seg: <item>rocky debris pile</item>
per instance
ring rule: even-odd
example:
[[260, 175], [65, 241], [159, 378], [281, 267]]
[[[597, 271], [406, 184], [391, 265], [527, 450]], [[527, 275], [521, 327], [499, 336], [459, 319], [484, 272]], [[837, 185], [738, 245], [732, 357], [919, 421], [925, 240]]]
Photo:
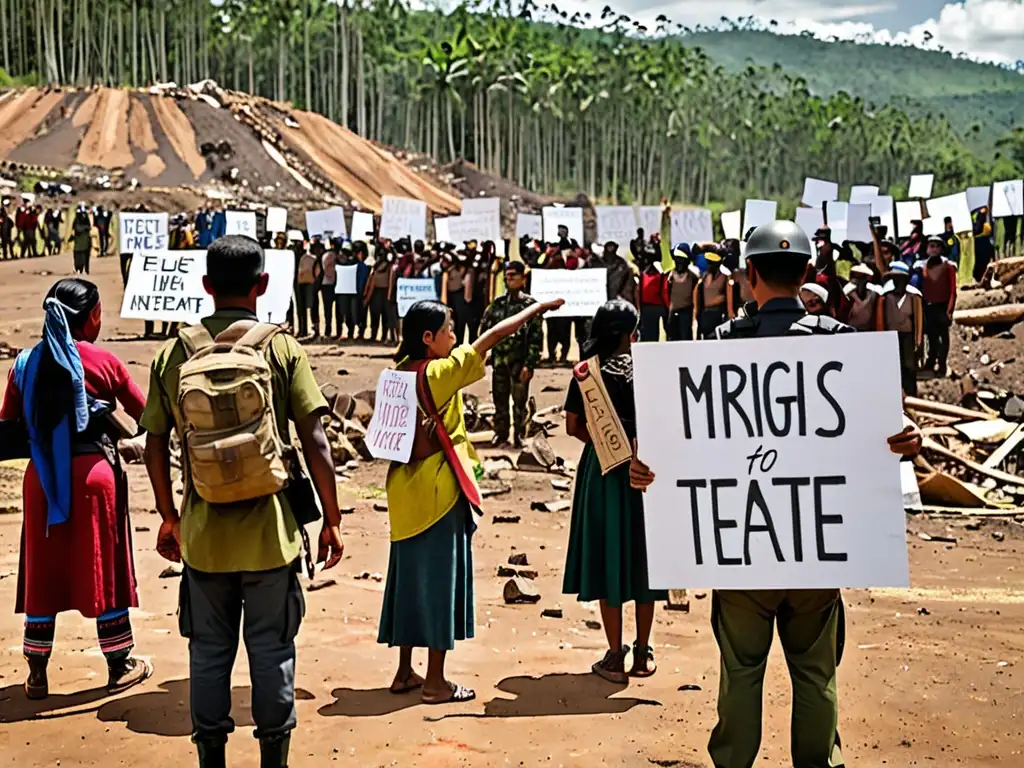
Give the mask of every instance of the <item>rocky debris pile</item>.
[[369, 389], [355, 394], [343, 393], [334, 385], [329, 383], [320, 388], [330, 408], [330, 414], [322, 418], [335, 465], [338, 471], [343, 474], [351, 468], [353, 462], [374, 460], [365, 441], [368, 428], [374, 412], [375, 392]]

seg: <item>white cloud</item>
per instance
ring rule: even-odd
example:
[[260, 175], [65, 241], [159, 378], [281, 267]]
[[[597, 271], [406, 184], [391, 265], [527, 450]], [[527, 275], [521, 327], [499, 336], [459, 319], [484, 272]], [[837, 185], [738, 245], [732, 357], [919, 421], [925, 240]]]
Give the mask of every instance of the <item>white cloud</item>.
[[975, 58], [994, 61], [1013, 62], [1024, 59], [1024, 3], [1019, 0], [967, 0], [963, 4], [951, 3], [944, 6], [937, 20], [931, 19], [913, 27], [908, 34], [909, 41], [920, 45], [928, 32], [933, 36], [932, 43], [951, 51], [967, 54]]

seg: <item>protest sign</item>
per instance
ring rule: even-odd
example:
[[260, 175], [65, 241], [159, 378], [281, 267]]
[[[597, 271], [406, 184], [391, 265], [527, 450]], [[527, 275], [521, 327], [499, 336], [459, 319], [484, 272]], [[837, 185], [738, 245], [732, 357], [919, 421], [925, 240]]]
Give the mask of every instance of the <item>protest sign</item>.
[[380, 237], [384, 239], [397, 240], [407, 236], [413, 240], [426, 240], [426, 216], [427, 208], [425, 202], [401, 197], [383, 196], [383, 209], [380, 227]]
[[357, 293], [358, 277], [358, 265], [351, 265], [349, 266], [336, 266], [336, 273], [335, 294], [348, 295], [353, 295]]
[[826, 225], [829, 229], [831, 233], [830, 237], [833, 243], [840, 244], [847, 238], [849, 204], [841, 201], [830, 202], [825, 205]]
[[347, 238], [347, 232], [344, 208], [338, 207], [333, 207], [323, 210], [307, 211], [305, 215], [306, 227], [309, 236], [331, 234], [335, 237]]
[[922, 221], [922, 234], [925, 236], [938, 235], [942, 235], [944, 231], [944, 221], [942, 217], [937, 216], [933, 217], [928, 217]]
[[911, 178], [908, 193], [908, 198], [914, 198], [926, 199], [931, 196], [934, 182], [934, 174], [922, 174], [918, 175], [912, 175]]
[[813, 208], [820, 208], [824, 202], [830, 202], [838, 200], [839, 190], [839, 186], [837, 182], [826, 181], [808, 177], [805, 181], [802, 203], [807, 206]]
[[747, 235], [754, 229], [763, 224], [772, 222], [776, 220], [777, 206], [777, 201], [757, 200], [747, 200], [745, 206], [743, 221], [743, 229], [741, 239], [746, 240]]
[[599, 358], [595, 356], [583, 362], [577, 369], [575, 377], [584, 403], [587, 429], [600, 464], [602, 476], [632, 459], [632, 448], [618, 415], [611, 401], [601, 375]]
[[480, 238], [479, 234], [481, 230], [479, 216], [457, 216], [449, 217], [447, 221], [447, 227], [449, 232], [450, 242], [459, 245], [473, 241], [477, 241], [479, 245]]
[[[206, 272], [206, 250], [137, 253], [132, 261], [121, 310], [121, 318], [155, 321], [194, 323], [211, 314], [214, 309], [212, 297], [207, 294], [202, 284], [202, 279]], [[264, 270], [269, 276], [267, 292], [257, 300], [257, 315], [262, 322], [280, 324], [285, 322], [292, 295], [295, 265], [293, 252], [286, 250], [265, 250]]]
[[356, 211], [352, 214], [351, 240], [355, 242], [359, 241], [368, 242], [373, 239], [374, 229], [374, 218], [372, 213]]
[[404, 317], [411, 306], [420, 301], [438, 300], [436, 285], [433, 278], [398, 278], [397, 283], [397, 299], [399, 316]]
[[878, 217], [880, 226], [886, 227], [886, 236], [892, 238], [896, 238], [896, 230], [894, 212], [894, 199], [890, 196], [879, 196], [872, 201], [871, 206], [872, 217]]
[[272, 233], [283, 233], [287, 231], [287, 209], [279, 207], [268, 207], [266, 217], [266, 231]]
[[596, 206], [595, 210], [597, 222], [597, 243], [615, 242], [619, 245], [620, 253], [627, 253], [630, 241], [637, 237], [637, 220], [633, 208], [629, 206]]
[[922, 221], [925, 217], [922, 212], [921, 204], [917, 201], [896, 202], [896, 217], [899, 237], [904, 238], [911, 236], [913, 228], [913, 221], [918, 220]]
[[384, 369], [378, 380], [374, 410], [365, 439], [366, 446], [375, 459], [409, 463], [419, 418], [416, 388], [416, 373]]
[[451, 239], [448, 223], [450, 219], [449, 217], [438, 217], [434, 216], [434, 238], [436, 243], [447, 242], [452, 242]]
[[520, 213], [517, 217], [516, 235], [517, 239], [526, 236], [538, 240], [543, 239], [543, 218], [539, 215], [524, 214]]
[[709, 242], [714, 240], [714, 231], [711, 211], [706, 209], [673, 210], [670, 217], [671, 225], [671, 240], [673, 245], [683, 242], [690, 244], [700, 242]]
[[581, 270], [549, 269], [536, 269], [531, 271], [531, 296], [540, 303], [563, 299], [566, 303], [560, 308], [545, 314], [545, 318], [567, 318], [580, 317], [591, 318], [607, 300], [607, 270], [603, 268], [590, 268]]
[[225, 212], [226, 222], [225, 235], [239, 235], [257, 239], [256, 213], [252, 211], [235, 211], [229, 210]]
[[796, 208], [796, 222], [804, 231], [810, 239], [813, 239], [819, 229], [824, 227], [824, 211], [820, 208]]
[[[966, 192], [933, 199], [927, 201], [926, 206], [929, 216], [942, 220], [947, 217], [952, 219], [953, 231], [957, 233], [973, 231], [973, 222]], [[925, 234], [932, 234], [926, 231]]]
[[573, 207], [551, 206], [542, 208], [543, 228], [543, 240], [548, 243], [555, 243], [559, 242], [558, 229], [562, 225], [568, 229], [568, 238], [580, 244], [584, 243], [583, 213], [581, 208]]
[[461, 223], [463, 233], [468, 234], [467, 240], [490, 241], [497, 242], [501, 240], [500, 198], [468, 198], [462, 200]]
[[982, 187], [971, 187], [966, 191], [969, 209], [972, 212], [989, 205], [992, 188], [987, 185]]
[[871, 203], [858, 204], [850, 203], [847, 210], [846, 235], [845, 239], [855, 243], [872, 243], [872, 234], [870, 225], [871, 211]]
[[149, 253], [168, 249], [169, 223], [169, 215], [165, 213], [138, 213], [120, 212], [119, 217], [119, 235], [120, 253]]
[[738, 240], [742, 239], [742, 211], [731, 211], [721, 213], [721, 224], [725, 239], [731, 239]]
[[645, 230], [645, 239], [649, 239], [652, 234], [661, 234], [661, 228], [663, 208], [660, 206], [640, 206], [637, 210], [636, 216], [639, 227]]
[[867, 185], [859, 185], [851, 187], [849, 203], [854, 204], [869, 204], [879, 196], [879, 187]]
[[993, 185], [992, 206], [992, 217], [1024, 216], [1024, 180], [1017, 180], [998, 182]]
[[897, 342], [894, 332], [844, 335], [636, 345], [633, 349], [639, 456], [657, 477], [644, 497], [649, 580], [651, 588], [802, 589], [909, 586], [909, 574], [899, 462], [888, 450], [887, 437], [903, 429]]

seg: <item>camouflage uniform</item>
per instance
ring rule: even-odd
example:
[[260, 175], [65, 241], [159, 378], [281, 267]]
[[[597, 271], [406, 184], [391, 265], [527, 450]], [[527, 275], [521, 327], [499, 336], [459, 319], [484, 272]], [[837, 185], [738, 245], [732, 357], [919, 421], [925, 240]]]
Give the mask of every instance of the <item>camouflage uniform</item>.
[[[511, 425], [509, 414], [509, 398], [513, 400], [513, 411], [516, 439], [524, 437], [527, 404], [529, 397], [529, 383], [522, 383], [519, 378], [523, 369], [535, 371], [540, 362], [543, 340], [543, 327], [538, 317], [525, 325], [515, 334], [499, 342], [491, 351], [492, 379], [492, 392], [495, 408], [494, 426], [496, 439], [504, 440], [508, 438]], [[481, 333], [485, 333], [500, 322], [519, 313], [537, 302], [524, 292], [514, 296], [506, 294], [499, 297], [486, 309], [481, 326]]]

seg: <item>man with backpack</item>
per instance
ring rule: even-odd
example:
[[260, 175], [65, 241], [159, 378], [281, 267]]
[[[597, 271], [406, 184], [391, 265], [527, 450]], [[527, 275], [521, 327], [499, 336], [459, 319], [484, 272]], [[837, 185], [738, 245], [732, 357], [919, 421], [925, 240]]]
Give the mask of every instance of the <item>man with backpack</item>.
[[[305, 609], [298, 578], [306, 524], [319, 519], [313, 485], [325, 516], [317, 560], [330, 569], [343, 555], [333, 461], [320, 417], [328, 410], [299, 342], [279, 328], [257, 322], [256, 300], [267, 288], [263, 249], [245, 236], [225, 236], [208, 249], [204, 287], [214, 298], [215, 312], [199, 325], [184, 329], [159, 352], [152, 365], [149, 397], [140, 423], [147, 432], [146, 461], [162, 523], [157, 550], [173, 559], [178, 545], [185, 564], [179, 607], [179, 629], [189, 641], [193, 734], [201, 768], [222, 768], [225, 764], [225, 743], [232, 730], [230, 680], [242, 622], [252, 683], [252, 712], [260, 745], [262, 768], [286, 767], [290, 736], [297, 722], [294, 702], [295, 638]], [[176, 509], [170, 474], [169, 436], [174, 429], [181, 438], [184, 493], [180, 518]], [[294, 422], [312, 482], [305, 477], [290, 437], [289, 422]]]

